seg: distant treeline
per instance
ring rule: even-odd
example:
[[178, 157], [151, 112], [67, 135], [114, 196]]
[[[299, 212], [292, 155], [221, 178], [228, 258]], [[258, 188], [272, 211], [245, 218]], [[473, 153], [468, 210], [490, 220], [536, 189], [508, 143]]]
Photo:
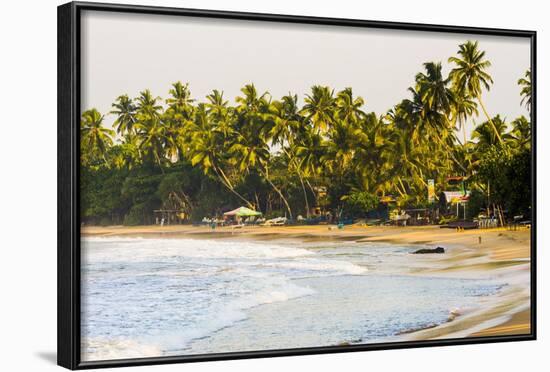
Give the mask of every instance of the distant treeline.
[[[403, 100], [381, 116], [364, 110], [368, 105], [363, 98], [354, 96], [351, 87], [337, 92], [326, 86], [313, 86], [300, 106], [297, 95], [291, 94], [275, 99], [267, 92], [259, 93], [253, 84], [245, 85], [233, 105], [223, 98], [223, 92], [215, 90], [202, 102], [195, 102], [187, 84], [174, 83], [167, 99], [163, 100], [145, 89], [136, 99], [123, 94], [117, 98], [109, 115], [115, 115], [114, 130], [103, 126], [104, 116], [94, 108], [83, 112], [81, 122], [81, 211], [84, 222], [96, 224], [148, 224], [154, 221], [153, 211], [158, 209], [181, 210], [194, 221], [243, 205], [259, 210], [268, 216], [309, 217], [312, 207], [319, 207], [335, 216], [362, 217], [379, 207], [381, 198], [391, 196], [398, 208], [428, 206], [427, 180], [434, 179], [437, 192], [449, 189], [447, 178], [454, 176], [464, 176], [473, 195], [469, 212], [474, 215], [483, 207], [497, 205], [511, 214], [530, 213], [530, 181], [531, 125], [528, 119], [522, 116], [509, 122], [499, 115], [491, 116], [483, 104], [482, 92], [490, 89], [493, 81], [488, 72], [490, 64], [476, 42], [469, 41], [460, 45], [456, 56], [449, 58], [451, 70], [448, 76], [443, 76], [441, 63], [428, 62], [414, 78], [415, 84], [409, 88], [410, 97]], [[530, 70], [518, 82], [518, 101], [530, 110], [531, 96]], [[474, 129], [470, 139], [465, 137], [464, 124], [479, 113], [486, 119]]]

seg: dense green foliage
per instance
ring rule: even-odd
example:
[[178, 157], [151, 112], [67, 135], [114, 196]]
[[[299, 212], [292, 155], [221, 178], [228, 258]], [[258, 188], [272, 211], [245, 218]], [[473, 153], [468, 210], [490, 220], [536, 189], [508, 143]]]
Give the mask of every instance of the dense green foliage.
[[[364, 111], [368, 105], [363, 98], [355, 96], [351, 88], [336, 92], [327, 86], [313, 86], [301, 104], [297, 95], [289, 94], [278, 99], [265, 92], [258, 92], [253, 84], [245, 85], [234, 106], [224, 99], [223, 92], [215, 90], [201, 103], [193, 99], [188, 85], [176, 81], [165, 101], [145, 89], [135, 99], [123, 94], [117, 98], [109, 115], [115, 115], [114, 130], [104, 128], [102, 115], [95, 109], [84, 111], [81, 123], [81, 159], [82, 217], [85, 222], [96, 224], [146, 224], [154, 222], [154, 209], [182, 210], [194, 221], [243, 205], [262, 211], [267, 216], [308, 217], [313, 207], [350, 217], [363, 217], [371, 210], [378, 208], [381, 198], [391, 196], [399, 207], [427, 206], [427, 179], [434, 179], [437, 192], [448, 189], [447, 178], [459, 175], [469, 178], [468, 187], [477, 193], [478, 209], [496, 203], [515, 213], [528, 212], [530, 207], [530, 155], [531, 137], [529, 120], [521, 116], [509, 125], [502, 116], [489, 116], [482, 100], [483, 91], [491, 88], [490, 64], [476, 42], [467, 42], [459, 46], [458, 54], [449, 59], [451, 73], [444, 77], [442, 63], [426, 62], [409, 89], [410, 95], [382, 115]], [[467, 120], [478, 113], [479, 106], [487, 121], [476, 127], [470, 140], [458, 134]], [[530, 71], [519, 82], [524, 103], [530, 108]]]

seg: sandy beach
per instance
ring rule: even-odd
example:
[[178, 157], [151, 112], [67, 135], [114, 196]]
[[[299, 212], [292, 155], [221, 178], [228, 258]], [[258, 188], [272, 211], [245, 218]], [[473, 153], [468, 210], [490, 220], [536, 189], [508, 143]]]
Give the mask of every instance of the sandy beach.
[[121, 226], [99, 227], [82, 227], [82, 236], [168, 238], [209, 238], [271, 240], [282, 240], [306, 242], [325, 241], [342, 241], [373, 242], [417, 245], [421, 248], [440, 246], [446, 248], [446, 253], [439, 255], [426, 255], [438, 258], [429, 260], [428, 264], [410, 269], [409, 275], [430, 275], [456, 277], [479, 278], [497, 277], [509, 284], [505, 290], [493, 297], [483, 310], [464, 314], [456, 314], [448, 322], [432, 328], [408, 332], [403, 338], [414, 340], [472, 336], [476, 337], [527, 334], [531, 333], [530, 322], [530, 230], [525, 228], [517, 231], [510, 231], [503, 228], [482, 230], [469, 230], [458, 232], [452, 229], [442, 229], [436, 226], [418, 227], [395, 227], [347, 226], [343, 229], [325, 225], [315, 226], [275, 226], [269, 227], [253, 226], [238, 228], [229, 226], [216, 228], [181, 225], [147, 226], [125, 227]]

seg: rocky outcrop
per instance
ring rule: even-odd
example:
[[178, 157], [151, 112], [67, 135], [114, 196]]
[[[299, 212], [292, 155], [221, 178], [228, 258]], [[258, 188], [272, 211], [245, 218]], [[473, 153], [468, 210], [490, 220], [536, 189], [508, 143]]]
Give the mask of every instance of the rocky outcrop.
[[412, 253], [415, 254], [440, 254], [445, 253], [445, 249], [442, 247], [439, 247], [435, 248], [428, 248], [420, 249]]

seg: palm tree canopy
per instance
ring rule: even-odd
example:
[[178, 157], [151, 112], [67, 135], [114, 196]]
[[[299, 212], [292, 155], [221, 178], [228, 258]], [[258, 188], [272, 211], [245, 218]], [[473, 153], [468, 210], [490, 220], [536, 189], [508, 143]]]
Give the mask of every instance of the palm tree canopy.
[[460, 45], [458, 52], [459, 57], [452, 56], [447, 60], [451, 63], [453, 63], [457, 66], [451, 70], [450, 77], [457, 89], [457, 91], [475, 96], [481, 95], [482, 89], [490, 90], [490, 87], [493, 82], [492, 77], [485, 71], [491, 66], [491, 62], [485, 59], [485, 51], [478, 50], [478, 42], [467, 41], [466, 43]]
[[518, 81], [518, 84], [521, 88], [520, 94], [522, 97], [521, 104], [525, 104], [528, 110], [530, 111], [531, 109], [532, 98], [531, 97], [532, 93], [531, 74], [531, 70], [529, 69], [524, 73], [524, 78], [520, 78]]
[[127, 97], [129, 96], [125, 94], [118, 97], [112, 105], [113, 109], [110, 113], [115, 114], [117, 117], [113, 125], [116, 130], [118, 134], [123, 134], [132, 132], [134, 125], [136, 121], [136, 106], [131, 98]]

